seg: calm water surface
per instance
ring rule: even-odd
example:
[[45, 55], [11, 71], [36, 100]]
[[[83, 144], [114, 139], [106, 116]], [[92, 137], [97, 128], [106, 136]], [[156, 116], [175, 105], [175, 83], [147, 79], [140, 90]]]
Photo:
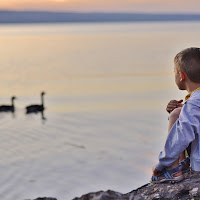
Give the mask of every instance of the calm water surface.
[[[35, 198], [39, 196], [49, 196], [56, 197], [60, 200], [73, 198], [92, 191], [112, 189], [124, 193], [128, 192], [148, 182], [151, 175], [151, 165], [157, 161], [157, 156], [163, 145], [167, 132], [167, 114], [164, 108], [169, 100], [183, 98], [187, 93], [178, 91], [173, 80], [173, 59], [176, 53], [187, 47], [194, 46], [199, 46], [200, 23], [191, 23], [154, 23], [62, 24], [5, 25], [0, 25], [0, 92], [0, 104], [9, 103], [11, 95], [17, 95], [15, 115], [5, 114], [0, 114], [0, 159], [1, 178], [0, 183], [0, 198], [9, 200]], [[26, 116], [23, 111], [25, 106], [34, 103], [40, 103], [39, 95], [42, 90], [46, 91], [45, 102], [46, 110], [44, 114], [47, 120], [43, 121], [39, 114]]]

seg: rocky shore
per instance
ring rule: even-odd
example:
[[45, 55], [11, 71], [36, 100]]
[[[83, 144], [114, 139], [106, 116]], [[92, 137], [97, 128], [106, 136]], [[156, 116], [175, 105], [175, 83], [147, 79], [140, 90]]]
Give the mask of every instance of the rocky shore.
[[[147, 184], [141, 187], [126, 194], [121, 194], [121, 193], [109, 190], [107, 191], [102, 191], [90, 193], [86, 194], [81, 197], [77, 197], [72, 200], [159, 200], [179, 200], [177, 199], [184, 200], [189, 200], [187, 199], [195, 200], [199, 200], [200, 198], [200, 172], [197, 172], [189, 171], [185, 173], [185, 179], [178, 183], [173, 183], [151, 184]], [[56, 200], [58, 199], [52, 198], [38, 198], [34, 200]]]

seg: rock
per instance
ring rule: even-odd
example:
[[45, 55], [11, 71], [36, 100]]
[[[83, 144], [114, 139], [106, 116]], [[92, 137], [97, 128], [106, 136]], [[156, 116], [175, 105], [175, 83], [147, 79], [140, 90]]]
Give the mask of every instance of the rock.
[[48, 197], [40, 197], [36, 199], [33, 200], [58, 200], [56, 198]]
[[114, 191], [109, 190], [107, 191], [102, 191], [86, 194], [79, 198], [75, 198], [72, 200], [179, 200], [189, 200], [187, 199], [195, 200], [199, 200], [200, 198], [200, 172], [189, 171], [184, 174], [185, 178], [185, 179], [178, 183], [168, 183], [154, 184], [150, 183], [143, 186], [126, 194], [122, 194]]

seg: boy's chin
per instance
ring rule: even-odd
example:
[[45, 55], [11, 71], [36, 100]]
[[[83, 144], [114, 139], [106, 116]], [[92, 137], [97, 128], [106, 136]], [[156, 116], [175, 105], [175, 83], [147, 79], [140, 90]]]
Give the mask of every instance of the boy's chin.
[[187, 90], [184, 88], [179, 88], [179, 90]]
[[180, 91], [181, 90], [185, 90], [187, 89], [183, 86], [179, 85], [177, 85]]

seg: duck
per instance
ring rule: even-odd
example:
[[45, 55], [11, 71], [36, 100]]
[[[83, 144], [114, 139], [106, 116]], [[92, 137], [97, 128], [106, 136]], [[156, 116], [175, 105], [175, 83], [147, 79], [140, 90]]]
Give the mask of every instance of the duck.
[[17, 97], [13, 96], [11, 98], [11, 105], [1, 105], [0, 108], [0, 112], [14, 112], [15, 110], [14, 101], [16, 98]]
[[30, 105], [26, 107], [26, 114], [33, 113], [43, 112], [45, 108], [44, 105], [44, 98], [45, 92], [41, 92], [41, 105]]

